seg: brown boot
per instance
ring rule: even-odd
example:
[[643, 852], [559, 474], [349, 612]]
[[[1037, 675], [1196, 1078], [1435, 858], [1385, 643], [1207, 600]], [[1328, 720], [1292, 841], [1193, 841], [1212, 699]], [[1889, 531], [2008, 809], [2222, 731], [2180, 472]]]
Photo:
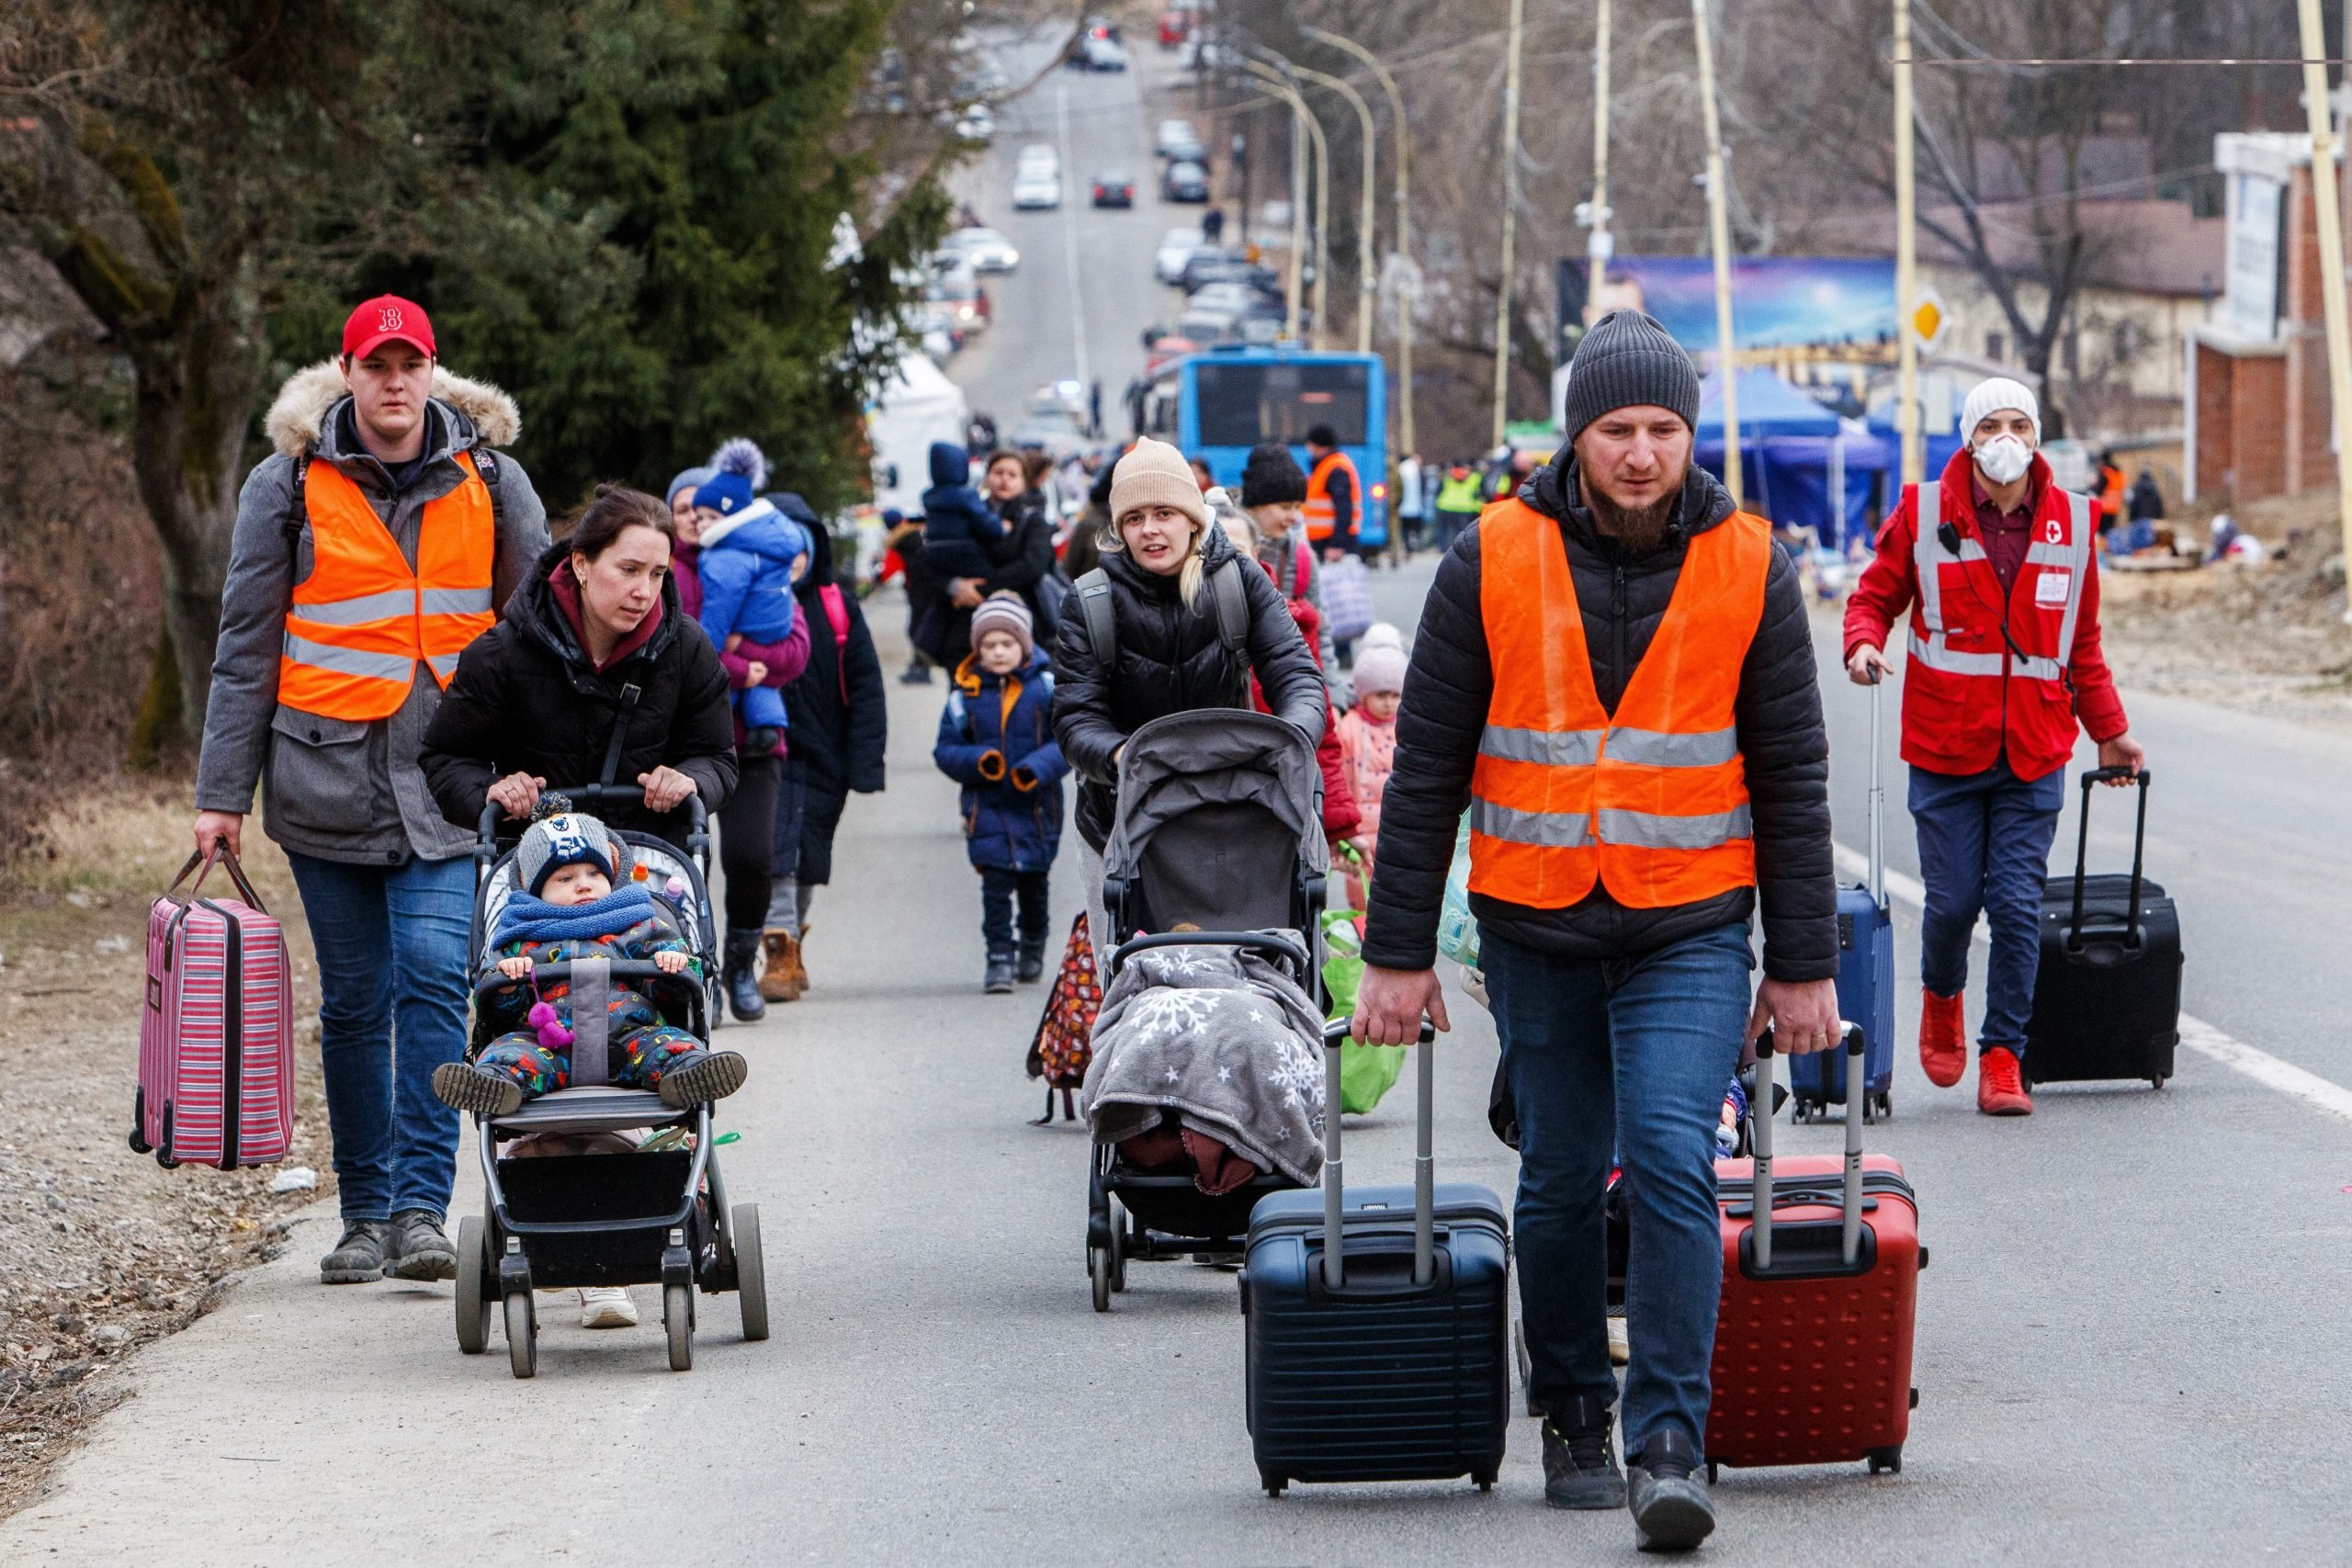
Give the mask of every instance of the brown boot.
[[806, 992], [811, 985], [805, 965], [805, 946], [809, 927], [805, 923], [799, 926], [797, 935], [791, 951], [791, 959], [793, 980], [797, 994]]
[[763, 932], [764, 967], [759, 983], [760, 995], [769, 1002], [786, 1002], [797, 999], [801, 993], [802, 984], [796, 939], [788, 931], [770, 927]]

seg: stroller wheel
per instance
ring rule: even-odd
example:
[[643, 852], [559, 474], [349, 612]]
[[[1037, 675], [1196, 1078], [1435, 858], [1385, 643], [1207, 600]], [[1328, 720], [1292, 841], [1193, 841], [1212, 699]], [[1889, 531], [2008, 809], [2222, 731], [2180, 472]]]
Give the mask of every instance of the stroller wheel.
[[1123, 1202], [1114, 1194], [1108, 1197], [1109, 1234], [1109, 1275], [1110, 1290], [1114, 1293], [1123, 1293], [1126, 1287], [1125, 1274], [1128, 1215]]
[[530, 1379], [536, 1372], [536, 1327], [534, 1305], [529, 1291], [509, 1293], [503, 1300], [504, 1323], [513, 1375], [519, 1379]]
[[755, 1204], [736, 1205], [731, 1212], [732, 1247], [736, 1271], [736, 1284], [744, 1338], [754, 1341], [764, 1340], [770, 1336], [758, 1210]]
[[693, 1359], [693, 1333], [691, 1292], [688, 1286], [673, 1284], [663, 1289], [663, 1319], [666, 1334], [669, 1367], [675, 1372], [691, 1370]]
[[1112, 1291], [1110, 1253], [1108, 1247], [1089, 1247], [1088, 1254], [1092, 1305], [1095, 1312], [1107, 1314], [1110, 1310]]
[[484, 1222], [480, 1216], [468, 1216], [459, 1223], [457, 1239], [458, 1261], [455, 1290], [457, 1338], [461, 1353], [478, 1355], [486, 1351], [491, 1325], [491, 1299], [485, 1289], [488, 1268]]

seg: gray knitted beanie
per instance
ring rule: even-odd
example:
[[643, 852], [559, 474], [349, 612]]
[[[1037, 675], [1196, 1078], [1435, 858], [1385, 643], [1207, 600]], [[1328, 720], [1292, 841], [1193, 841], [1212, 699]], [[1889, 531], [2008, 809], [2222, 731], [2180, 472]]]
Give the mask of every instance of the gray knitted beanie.
[[598, 818], [563, 809], [535, 820], [522, 837], [516, 852], [517, 887], [536, 897], [550, 875], [558, 869], [574, 863], [594, 864], [617, 888], [629, 864], [626, 842], [616, 840]]
[[1676, 413], [1695, 431], [1701, 401], [1700, 381], [1690, 355], [1656, 320], [1638, 310], [1625, 310], [1605, 314], [1588, 331], [1573, 356], [1564, 403], [1566, 438], [1572, 443], [1589, 424], [1615, 409], [1643, 405], [1663, 407]]

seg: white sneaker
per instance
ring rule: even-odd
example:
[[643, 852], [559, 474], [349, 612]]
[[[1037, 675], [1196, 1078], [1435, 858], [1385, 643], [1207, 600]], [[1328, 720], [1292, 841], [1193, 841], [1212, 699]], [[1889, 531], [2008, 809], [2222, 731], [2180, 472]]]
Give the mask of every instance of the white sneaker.
[[581, 1326], [590, 1329], [628, 1327], [637, 1325], [639, 1321], [639, 1314], [627, 1290], [616, 1287], [583, 1288], [579, 1292], [582, 1309]]

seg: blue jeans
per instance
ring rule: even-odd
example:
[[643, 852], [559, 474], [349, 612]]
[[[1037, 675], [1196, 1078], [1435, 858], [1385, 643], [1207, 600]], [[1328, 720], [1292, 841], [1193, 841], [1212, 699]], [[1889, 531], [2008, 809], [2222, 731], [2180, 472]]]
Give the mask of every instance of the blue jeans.
[[1980, 1051], [2000, 1046], [2022, 1055], [2038, 966], [2041, 913], [2048, 855], [2065, 794], [2064, 766], [2030, 782], [2017, 778], [2004, 757], [1984, 772], [1969, 775], [1940, 774], [1912, 766], [1909, 773], [1908, 805], [1915, 824], [1925, 898], [1922, 941], [1922, 980], [1926, 988], [1940, 996], [1957, 996], [1966, 987], [1970, 941], [1981, 908], [1991, 927], [1986, 996], [1979, 1038]]
[[1611, 1404], [1616, 1393], [1606, 1336], [1607, 1272], [1603, 1197], [1613, 1154], [1623, 1166], [1630, 1207], [1626, 1302], [1633, 1351], [1624, 1390], [1623, 1442], [1628, 1455], [1668, 1427], [1703, 1444], [1723, 1258], [1713, 1159], [1725, 1087], [1739, 1062], [1751, 1000], [1748, 925], [1737, 921], [1621, 962], [1565, 959], [1511, 942], [1481, 926], [1481, 959], [1521, 1136], [1515, 1244], [1534, 1404], [1554, 1412], [1579, 1394]]
[[341, 1210], [345, 1222], [388, 1219], [394, 1213], [419, 1209], [442, 1218], [452, 1192], [459, 1118], [431, 1092], [433, 1069], [464, 1055], [470, 989], [468, 942], [475, 876], [469, 858], [383, 867], [339, 863], [288, 852], [319, 964], [322, 1069]]

